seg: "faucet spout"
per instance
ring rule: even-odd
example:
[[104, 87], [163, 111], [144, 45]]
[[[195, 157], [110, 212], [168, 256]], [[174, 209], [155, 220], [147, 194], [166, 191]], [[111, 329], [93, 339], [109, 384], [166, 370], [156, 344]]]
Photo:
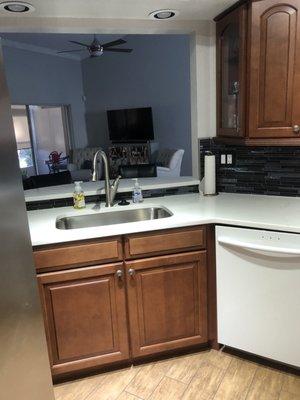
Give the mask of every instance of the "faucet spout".
[[110, 184], [109, 169], [108, 160], [105, 152], [101, 150], [99, 150], [95, 153], [93, 163], [93, 172], [92, 181], [96, 181], [99, 180], [98, 171], [97, 165], [98, 157], [101, 157], [103, 161], [104, 167], [105, 183], [106, 207], [112, 207], [118, 188], [119, 183], [121, 176], [118, 176], [111, 186]]

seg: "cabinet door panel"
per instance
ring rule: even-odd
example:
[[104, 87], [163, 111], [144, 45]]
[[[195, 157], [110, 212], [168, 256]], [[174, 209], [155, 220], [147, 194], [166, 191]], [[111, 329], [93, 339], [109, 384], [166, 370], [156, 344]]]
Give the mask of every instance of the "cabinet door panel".
[[245, 94], [246, 54], [246, 7], [242, 6], [232, 12], [221, 20], [217, 22], [217, 96], [217, 132], [219, 136], [240, 137], [245, 135], [245, 105], [244, 98]]
[[[128, 293], [130, 325], [133, 356], [140, 356], [191, 345], [207, 342], [207, 317], [206, 306], [207, 302], [206, 277], [206, 252], [194, 252], [169, 256], [165, 256], [129, 262], [126, 266], [128, 281]], [[134, 269], [134, 275], [128, 275]]]
[[45, 274], [38, 277], [40, 285], [46, 324], [46, 331], [53, 374], [64, 373], [109, 363], [128, 358], [129, 354], [127, 332], [125, 296], [125, 291], [123, 282], [115, 276], [116, 269], [123, 269], [122, 263], [98, 267], [85, 268], [62, 272], [57, 272]]
[[300, 81], [295, 74], [295, 66], [297, 47], [299, 47], [299, 23], [297, 13], [300, 4], [299, 0], [292, 0], [283, 5], [273, 0], [266, 0], [252, 4], [251, 16], [252, 20], [250, 62], [250, 82], [249, 89], [250, 93], [249, 110], [249, 137], [296, 137], [293, 126], [299, 122], [295, 122], [294, 109], [295, 94], [300, 88]]
[[114, 339], [116, 339], [116, 320], [116, 306], [109, 292], [114, 290], [114, 286], [113, 277], [100, 279], [84, 282], [80, 281], [64, 285], [55, 284], [49, 287], [49, 296], [51, 299], [53, 316], [56, 333], [58, 357], [59, 360], [65, 360], [114, 350]]

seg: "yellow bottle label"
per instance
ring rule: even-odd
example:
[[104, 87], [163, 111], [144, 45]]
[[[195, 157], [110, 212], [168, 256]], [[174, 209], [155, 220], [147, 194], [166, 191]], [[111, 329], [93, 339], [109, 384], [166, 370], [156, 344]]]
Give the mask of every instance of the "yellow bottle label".
[[85, 208], [85, 198], [84, 193], [75, 193], [73, 194], [74, 208], [76, 209], [80, 209]]

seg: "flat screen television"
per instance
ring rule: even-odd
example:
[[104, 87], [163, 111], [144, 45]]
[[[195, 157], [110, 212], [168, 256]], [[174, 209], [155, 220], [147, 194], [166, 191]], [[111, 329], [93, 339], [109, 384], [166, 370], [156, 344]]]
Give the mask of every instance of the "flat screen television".
[[147, 107], [145, 108], [122, 109], [118, 110], [108, 110], [107, 113], [109, 137], [112, 142], [145, 142], [154, 139], [153, 123], [152, 114], [152, 107]]

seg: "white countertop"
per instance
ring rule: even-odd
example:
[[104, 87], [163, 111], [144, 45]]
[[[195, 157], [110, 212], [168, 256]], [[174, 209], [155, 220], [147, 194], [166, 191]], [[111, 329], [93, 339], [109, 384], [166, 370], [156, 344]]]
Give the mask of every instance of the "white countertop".
[[99, 213], [110, 211], [130, 209], [139, 207], [160, 206], [167, 208], [173, 213], [171, 217], [155, 220], [128, 223], [79, 229], [60, 230], [55, 227], [56, 218], [65, 216], [95, 213], [92, 209], [93, 204], [89, 204], [85, 210], [75, 210], [71, 207], [55, 208], [31, 211], [28, 212], [29, 226], [33, 246], [80, 240], [156, 230], [188, 226], [214, 223], [283, 231], [300, 233], [300, 198], [239, 194], [227, 194], [223, 193], [215, 197], [205, 197], [200, 194], [191, 194], [161, 197], [146, 199], [141, 205], [115, 206], [111, 209], [106, 209], [102, 203]]
[[[72, 197], [74, 190], [74, 183], [70, 184], [32, 189], [25, 191], [25, 201], [28, 202]], [[184, 186], [199, 185], [199, 180], [196, 179], [190, 176], [183, 176], [185, 177], [169, 178], [160, 178], [156, 177], [150, 178], [139, 178], [139, 183], [143, 190], [148, 190], [170, 188]], [[86, 196], [101, 194], [104, 194], [104, 181], [100, 181], [96, 182], [85, 182], [81, 184]], [[118, 192], [128, 192], [132, 191], [134, 184], [133, 179], [121, 179], [119, 185]]]

